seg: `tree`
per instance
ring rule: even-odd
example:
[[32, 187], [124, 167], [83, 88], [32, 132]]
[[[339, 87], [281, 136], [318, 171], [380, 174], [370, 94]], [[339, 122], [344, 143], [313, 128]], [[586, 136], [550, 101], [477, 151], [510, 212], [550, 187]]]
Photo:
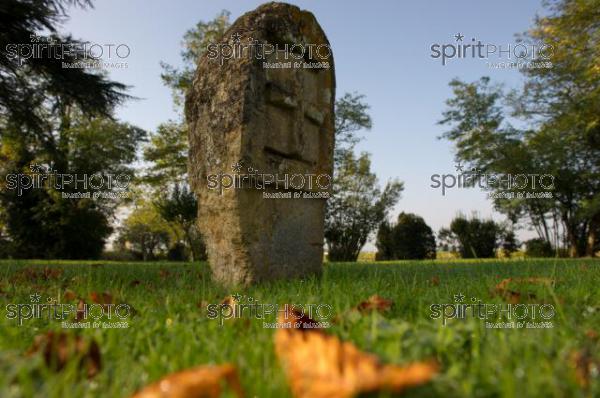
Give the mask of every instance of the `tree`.
[[[205, 259], [206, 255], [204, 245], [195, 227], [197, 215], [197, 201], [195, 195], [184, 185], [182, 186], [176, 185], [169, 194], [164, 195], [154, 203], [159, 213], [165, 221], [174, 224], [174, 231], [177, 238], [177, 243], [183, 240], [189, 249], [191, 261]], [[183, 239], [180, 238], [179, 233], [180, 229], [182, 231]]]
[[529, 240], [525, 242], [526, 251], [525, 253], [527, 257], [553, 257], [555, 253], [551, 245], [546, 240], [538, 238], [534, 238]]
[[[526, 219], [532, 224], [540, 237], [555, 246], [566, 245], [571, 256], [583, 254], [593, 255], [600, 227], [600, 206], [596, 206], [600, 192], [600, 117], [597, 111], [600, 107], [600, 73], [596, 65], [600, 56], [598, 16], [600, 11], [594, 2], [570, 0], [549, 1], [549, 15], [537, 19], [533, 28], [523, 36], [523, 40], [540, 48], [542, 44], [552, 47], [552, 51], [546, 51], [552, 68], [523, 68], [527, 80], [522, 90], [506, 94], [499, 87], [490, 85], [488, 77], [474, 83], [450, 82], [455, 96], [447, 102], [448, 106], [441, 123], [453, 126], [444, 136], [456, 144], [458, 158], [483, 172], [511, 174], [549, 174], [554, 176], [553, 199], [499, 199], [494, 201], [497, 208], [513, 220]], [[532, 125], [530, 130], [518, 130], [505, 120], [510, 110], [512, 116], [521, 118]], [[504, 98], [511, 107], [504, 110], [499, 104]]]
[[370, 171], [370, 159], [367, 153], [362, 153], [357, 159], [352, 152], [348, 152], [334, 173], [332, 195], [328, 201], [326, 209], [325, 236], [328, 247], [328, 257], [330, 261], [355, 261], [370, 235], [385, 218], [388, 212], [398, 200], [400, 193], [403, 188], [402, 183], [393, 181], [387, 184], [383, 191], [379, 189], [376, 175]]
[[[23, 134], [29, 134], [44, 139], [48, 131], [47, 113], [50, 109], [54, 113], [61, 114], [73, 105], [89, 114], [109, 116], [113, 108], [129, 97], [125, 93], [126, 86], [106, 79], [103, 75], [91, 72], [87, 69], [62, 68], [62, 62], [72, 62], [85, 57], [83, 42], [68, 36], [58, 35], [56, 26], [67, 18], [66, 9], [68, 5], [91, 7], [91, 0], [48, 0], [32, 1], [4, 0], [0, 6], [0, 19], [2, 26], [0, 33], [0, 119], [4, 132], [10, 126]], [[48, 31], [47, 39], [51, 42], [56, 42], [55, 46], [68, 45], [71, 51], [62, 53], [62, 58], [26, 56], [13, 48], [17, 44], [27, 44], [42, 31]]]
[[[190, 86], [195, 72], [197, 59], [201, 56], [209, 43], [218, 41], [230, 25], [229, 12], [223, 10], [210, 22], [200, 21], [184, 35], [181, 56], [183, 65], [180, 69], [161, 61], [163, 83], [171, 89], [174, 107], [180, 114], [179, 119], [162, 123], [151, 136], [148, 144], [144, 149], [144, 159], [151, 164], [141, 181], [153, 190], [153, 196], [163, 218], [177, 231], [182, 231], [183, 238], [190, 251], [192, 260], [205, 258], [205, 247], [196, 224], [197, 212], [197, 203], [193, 193], [188, 188], [187, 162], [189, 146], [188, 139], [188, 129], [181, 113], [186, 92]], [[180, 247], [181, 239], [177, 238], [172, 250]], [[171, 197], [165, 196], [163, 192], [171, 192]]]
[[504, 256], [509, 257], [510, 259], [511, 254], [518, 251], [519, 247], [519, 243], [513, 230], [507, 229], [504, 233], [502, 237], [502, 241], [501, 246]]
[[328, 248], [329, 261], [356, 261], [359, 253], [375, 229], [385, 218], [390, 210], [398, 200], [404, 186], [396, 180], [388, 182], [384, 189], [380, 190], [376, 176], [370, 169], [371, 164], [369, 155], [365, 153], [355, 156], [354, 147], [362, 139], [356, 135], [360, 129], [370, 129], [372, 124], [371, 119], [367, 112], [369, 108], [362, 95], [348, 93], [336, 101], [335, 131], [336, 145], [334, 152], [334, 173], [332, 183], [332, 195], [328, 200], [326, 208], [325, 231], [325, 238]]
[[483, 220], [476, 217], [469, 219], [462, 215], [457, 215], [452, 221], [449, 229], [441, 229], [440, 234], [442, 239], [457, 242], [454, 246], [458, 246], [460, 254], [462, 258], [487, 258], [495, 256], [495, 250], [498, 246], [500, 236], [502, 232], [502, 228], [492, 220]]
[[[130, 97], [125, 94], [125, 86], [89, 69], [62, 68], [62, 62], [71, 62], [89, 56], [82, 47], [83, 42], [57, 33], [56, 26], [67, 17], [66, 6], [70, 4], [83, 7], [92, 6], [90, 1], [72, 1], [46, 0], [31, 2], [8, 0], [0, 4], [0, 20], [3, 28], [0, 33], [0, 136], [2, 151], [0, 165], [2, 177], [12, 174], [32, 174], [31, 168], [36, 164], [53, 173], [65, 175], [119, 172], [130, 169], [124, 166], [134, 160], [137, 142], [144, 136], [143, 130], [111, 120], [113, 108]], [[2, 214], [8, 236], [11, 256], [22, 257], [39, 257], [86, 258], [98, 256], [111, 229], [109, 219], [115, 207], [114, 200], [64, 199], [59, 191], [47, 185], [42, 188], [28, 189], [21, 196], [13, 190], [4, 190], [0, 195]], [[62, 58], [31, 56], [13, 50], [15, 44], [31, 43], [43, 31], [47, 32], [47, 46], [68, 47], [71, 51], [62, 53]]]
[[401, 212], [395, 225], [390, 225], [387, 221], [381, 222], [377, 236], [377, 260], [419, 259], [435, 259], [436, 255], [436, 243], [434, 235], [431, 229], [425, 222], [423, 218], [413, 214]]
[[169, 246], [171, 231], [169, 225], [165, 222], [152, 204], [144, 200], [140, 200], [136, 205], [133, 211], [124, 222], [121, 228], [117, 242], [121, 247], [130, 249], [141, 257], [143, 261], [151, 260], [157, 258], [160, 253], [166, 252]]
[[[134, 170], [130, 165], [135, 159], [138, 142], [144, 139], [145, 132], [139, 128], [104, 118], [89, 119], [79, 112], [71, 111], [69, 127], [64, 126], [57, 134], [59, 140], [51, 152], [23, 143], [21, 139], [4, 137], [0, 146], [4, 155], [0, 168], [0, 173], [4, 178], [21, 175], [28, 176], [42, 175], [50, 179], [48, 183], [19, 192], [15, 189], [5, 189], [0, 194], [6, 232], [10, 238], [10, 256], [22, 258], [98, 258], [111, 231], [110, 219], [119, 203], [123, 201], [114, 181], [109, 187], [109, 177], [125, 186], [133, 178]], [[62, 181], [56, 176], [69, 176], [72, 180], [88, 178], [88, 183], [54, 185], [54, 181]], [[106, 195], [94, 198], [91, 194], [97, 192], [89, 182], [95, 174], [94, 184], [103, 195], [109, 192], [117, 197]], [[63, 194], [90, 194], [89, 198], [64, 197]], [[31, 169], [35, 166], [43, 170]]]

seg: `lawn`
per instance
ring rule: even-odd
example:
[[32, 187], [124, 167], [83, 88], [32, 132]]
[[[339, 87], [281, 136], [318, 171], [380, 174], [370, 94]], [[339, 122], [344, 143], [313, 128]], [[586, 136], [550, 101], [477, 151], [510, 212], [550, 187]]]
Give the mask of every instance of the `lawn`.
[[[278, 361], [273, 346], [274, 329], [262, 327], [264, 320], [249, 316], [220, 322], [208, 317], [207, 304], [220, 303], [227, 295], [240, 294], [244, 302], [283, 304], [288, 303], [328, 304], [334, 311], [326, 332], [352, 342], [362, 350], [377, 355], [385, 363], [404, 364], [414, 361], [436, 359], [441, 369], [431, 383], [406, 392], [405, 397], [585, 397], [600, 396], [599, 369], [600, 343], [596, 332], [600, 332], [600, 260], [534, 259], [530, 260], [452, 260], [417, 262], [326, 264], [322, 278], [273, 283], [232, 291], [211, 284], [206, 263], [134, 263], [55, 261], [1, 261], [0, 269], [0, 397], [125, 397], [168, 373], [202, 364], [234, 363], [248, 397], [288, 397], [290, 393], [285, 374]], [[62, 330], [60, 320], [28, 319], [20, 327], [16, 319], [8, 319], [7, 304], [31, 303], [30, 295], [39, 294], [42, 301], [53, 298], [60, 302], [73, 301], [73, 294], [89, 302], [90, 294], [108, 292], [112, 303], [127, 303], [135, 309], [126, 328], [63, 329], [96, 341], [100, 349], [102, 368], [92, 379], [81, 375], [74, 361], [58, 372], [48, 369], [41, 353], [26, 354], [36, 336], [51, 330]], [[507, 304], [510, 300], [531, 304], [551, 304], [556, 309], [551, 328], [486, 329], [486, 321], [472, 317], [448, 320], [444, 327], [441, 319], [432, 319], [431, 304], [458, 303], [456, 295], [468, 303], [473, 299], [490, 304]], [[394, 301], [389, 311], [361, 313], [350, 309], [374, 294]], [[531, 282], [510, 284], [510, 295], [497, 294], [495, 286], [508, 277]]]

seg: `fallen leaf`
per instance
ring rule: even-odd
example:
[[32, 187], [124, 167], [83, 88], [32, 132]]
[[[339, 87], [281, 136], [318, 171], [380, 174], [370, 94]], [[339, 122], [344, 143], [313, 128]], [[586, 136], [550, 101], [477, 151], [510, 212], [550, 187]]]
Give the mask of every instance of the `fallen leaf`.
[[63, 297], [65, 301], [71, 301], [76, 299], [77, 297], [76, 293], [71, 290], [68, 289], [64, 291]]
[[[509, 286], [528, 284], [544, 284], [549, 286], [554, 284], [554, 280], [550, 278], [538, 277], [530, 277], [528, 278], [508, 278], [504, 279], [495, 286], [493, 294], [500, 296], [510, 303], [512, 304], [516, 304], [520, 303], [523, 296], [523, 293], [509, 288]], [[531, 300], [536, 299], [536, 295], [530, 291], [526, 293], [527, 298]]]
[[383, 298], [378, 295], [373, 295], [366, 300], [358, 304], [355, 309], [361, 312], [365, 312], [374, 310], [379, 311], [385, 311], [390, 309], [393, 305], [393, 301]]
[[36, 336], [32, 345], [25, 354], [29, 356], [41, 352], [48, 367], [55, 371], [60, 371], [66, 366], [68, 362], [74, 360], [78, 361], [78, 367], [86, 369], [86, 373], [89, 378], [94, 377], [101, 369], [101, 360], [99, 346], [93, 339], [87, 342], [80, 336], [67, 334], [66, 332], [58, 332], [50, 331], [45, 334]]
[[159, 272], [159, 276], [163, 279], [165, 279], [169, 277], [171, 273], [170, 271], [165, 269], [161, 269]]
[[600, 336], [598, 332], [592, 329], [590, 329], [585, 332], [587, 333], [585, 333], [588, 338], [592, 340], [597, 340]]
[[35, 282], [41, 280], [51, 280], [60, 278], [62, 276], [63, 270], [59, 268], [55, 268], [45, 267], [42, 270], [38, 267], [28, 267], [21, 270], [21, 272], [17, 273], [11, 278], [13, 282], [22, 281], [26, 280], [31, 282]]
[[577, 382], [582, 388], [586, 388], [589, 386], [590, 380], [591, 375], [597, 373], [600, 368], [599, 364], [594, 360], [589, 350], [572, 351], [569, 357], [570, 366], [574, 369]]
[[231, 363], [218, 366], [202, 366], [186, 370], [171, 374], [146, 387], [132, 396], [131, 398], [217, 398], [221, 396], [221, 385], [223, 381], [227, 384], [237, 397], [243, 397], [244, 395], [235, 367]]
[[238, 302], [233, 296], [229, 295], [230, 296], [226, 296], [221, 302], [220, 305], [223, 306], [227, 306], [231, 308], [232, 313], [231, 318], [237, 318], [239, 314], [238, 313], [238, 306], [235, 305], [239, 303]]
[[440, 282], [440, 278], [438, 276], [434, 276], [430, 278], [430, 284], [433, 286], [439, 286]]
[[335, 336], [327, 335], [319, 329], [311, 328], [315, 321], [302, 314], [279, 314], [278, 321], [280, 325], [300, 323], [301, 328], [278, 328], [275, 334], [275, 347], [277, 355], [285, 369], [294, 398], [341, 398], [352, 397], [360, 393], [373, 392], [382, 390], [397, 393], [411, 387], [426, 383], [436, 374], [438, 366], [433, 362], [418, 362], [403, 366], [381, 364], [376, 356], [362, 352], [351, 343], [342, 341]]
[[79, 322], [83, 320], [85, 316], [85, 310], [86, 304], [81, 298], [78, 303], [77, 308], [75, 319], [76, 322]]
[[90, 298], [91, 301], [97, 304], [107, 305], [108, 304], [112, 304], [113, 300], [112, 295], [108, 292], [104, 292], [100, 294], [94, 291], [89, 294]]

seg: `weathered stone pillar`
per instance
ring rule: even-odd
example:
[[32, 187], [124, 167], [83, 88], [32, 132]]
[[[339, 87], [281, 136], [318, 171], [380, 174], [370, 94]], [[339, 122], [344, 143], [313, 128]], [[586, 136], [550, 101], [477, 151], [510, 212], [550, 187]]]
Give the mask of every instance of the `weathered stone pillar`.
[[199, 199], [199, 225], [206, 241], [210, 265], [215, 279], [227, 285], [243, 285], [270, 279], [300, 277], [321, 273], [323, 259], [324, 207], [329, 190], [333, 164], [335, 79], [332, 54], [327, 38], [313, 15], [294, 6], [283, 3], [268, 3], [240, 17], [225, 34], [220, 42], [211, 44], [199, 60], [196, 75], [186, 100], [186, 112], [190, 144], [189, 171], [192, 186]]

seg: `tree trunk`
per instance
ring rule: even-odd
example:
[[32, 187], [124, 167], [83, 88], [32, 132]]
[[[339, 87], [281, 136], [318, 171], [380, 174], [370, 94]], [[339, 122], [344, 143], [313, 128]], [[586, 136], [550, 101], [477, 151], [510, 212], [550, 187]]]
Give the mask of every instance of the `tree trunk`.
[[588, 227], [588, 230], [586, 242], [586, 256], [593, 257], [595, 256], [595, 244], [598, 230], [600, 226], [598, 221], [595, 217], [590, 223]]

